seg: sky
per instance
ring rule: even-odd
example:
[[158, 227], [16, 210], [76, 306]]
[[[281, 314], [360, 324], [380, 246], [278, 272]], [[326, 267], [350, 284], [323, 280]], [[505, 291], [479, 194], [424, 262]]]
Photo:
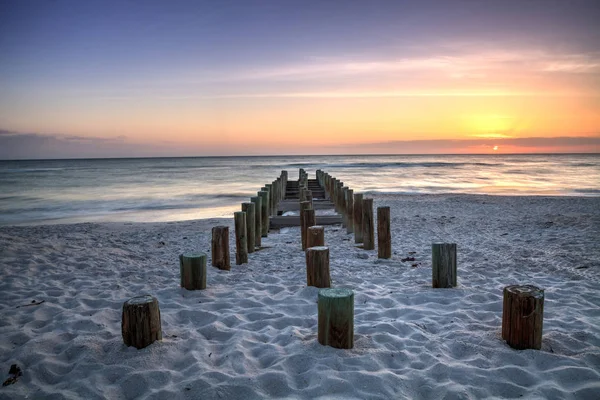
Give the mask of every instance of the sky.
[[128, 1], [0, 0], [0, 159], [288, 154], [503, 153], [600, 152], [600, 4], [598, 0], [460, 1], [309, 1]]

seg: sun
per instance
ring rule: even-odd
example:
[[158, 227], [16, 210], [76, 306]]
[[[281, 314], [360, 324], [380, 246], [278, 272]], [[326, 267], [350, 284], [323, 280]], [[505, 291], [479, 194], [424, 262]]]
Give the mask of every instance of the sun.
[[498, 146], [496, 144], [493, 148], [494, 151], [497, 151], [498, 150]]

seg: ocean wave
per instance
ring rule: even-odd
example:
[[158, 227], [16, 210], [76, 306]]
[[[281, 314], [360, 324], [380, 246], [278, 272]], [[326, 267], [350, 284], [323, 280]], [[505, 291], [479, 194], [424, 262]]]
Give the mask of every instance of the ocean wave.
[[589, 194], [600, 194], [600, 189], [581, 188], [580, 189], [576, 189], [572, 190], [576, 193]]
[[492, 167], [505, 165], [501, 163], [470, 162], [413, 162], [415, 163], [407, 162], [399, 162], [377, 163], [361, 162], [359, 163], [337, 164], [331, 164], [324, 166], [327, 168], [368, 168], [366, 167], [375, 168], [417, 168], [421, 167], [426, 168], [449, 167], [480, 166], [488, 166]]
[[67, 168], [6, 168], [4, 169], [0, 169], [3, 173], [21, 173], [40, 172], [49, 172], [62, 171], [66, 169]]

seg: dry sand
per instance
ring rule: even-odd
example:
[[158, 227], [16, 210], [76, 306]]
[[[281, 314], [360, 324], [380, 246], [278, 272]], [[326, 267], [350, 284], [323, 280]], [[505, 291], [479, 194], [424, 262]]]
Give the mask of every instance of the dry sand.
[[[565, 198], [429, 195], [425, 196], [375, 196], [375, 206], [391, 205], [394, 258], [378, 261], [376, 252], [355, 247], [353, 237], [339, 226], [326, 227], [326, 244], [330, 246], [332, 285], [355, 290], [355, 348], [348, 351], [321, 346], [317, 341], [317, 288], [306, 287], [305, 265], [298, 228], [287, 228], [263, 238], [264, 249], [249, 256], [250, 262], [226, 272], [209, 267], [207, 290], [189, 292], [179, 287], [178, 254], [191, 250], [210, 251], [210, 227], [224, 223], [232, 228], [232, 220], [213, 219], [162, 224], [87, 224], [0, 228], [0, 378], [6, 379], [11, 364], [18, 364], [24, 373], [17, 383], [0, 388], [0, 399], [12, 399], [253, 399], [257, 398], [414, 399], [511, 398], [600, 399], [600, 198]], [[533, 284], [544, 288], [546, 293], [542, 351], [512, 349], [500, 338], [503, 287], [512, 284]], [[162, 316], [163, 340], [141, 350], [124, 346], [121, 336], [121, 306], [126, 299], [146, 292], [158, 297]], [[458, 288], [431, 289], [431, 246], [436, 240], [458, 243]], [[414, 251], [415, 262], [400, 261]], [[34, 301], [45, 301], [40, 305], [16, 308]]]

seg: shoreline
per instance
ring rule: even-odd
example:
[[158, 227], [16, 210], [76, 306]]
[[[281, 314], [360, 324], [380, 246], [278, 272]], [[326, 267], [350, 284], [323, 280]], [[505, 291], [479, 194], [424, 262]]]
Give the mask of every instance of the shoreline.
[[[248, 398], [282, 397], [293, 398], [480, 398], [484, 397], [593, 398], [600, 390], [600, 327], [597, 322], [600, 305], [600, 245], [600, 198], [588, 198], [454, 195], [374, 196], [374, 206], [391, 206], [392, 260], [377, 259], [377, 252], [359, 249], [343, 227], [326, 226], [325, 243], [330, 247], [331, 285], [355, 290], [355, 347], [347, 351], [321, 346], [316, 339], [316, 288], [306, 286], [306, 275], [298, 228], [284, 228], [262, 239], [265, 248], [250, 255], [248, 264], [231, 266], [230, 272], [210, 268], [210, 228], [218, 223], [230, 226], [230, 254], [235, 252], [232, 218], [140, 223], [114, 222], [0, 227], [0, 265], [3, 278], [0, 284], [0, 368], [17, 363], [25, 373], [16, 384], [0, 388], [0, 398], [45, 398], [57, 393], [67, 398]], [[502, 287], [512, 284], [534, 284], [545, 289], [546, 297], [542, 350], [515, 351], [501, 341]], [[156, 296], [160, 303], [163, 339], [142, 350], [127, 348], [122, 342], [120, 324], [122, 302], [143, 292]], [[431, 242], [440, 240], [458, 243], [458, 288], [431, 289]], [[179, 288], [178, 254], [190, 250], [208, 252], [208, 289], [194, 292]], [[36, 307], [14, 308], [32, 301], [46, 301]], [[400, 261], [414, 251], [415, 262]]]
[[[471, 197], [512, 198], [547, 200], [572, 199], [598, 199], [600, 205], [600, 195], [547, 195], [517, 194], [510, 195], [502, 194], [446, 193], [405, 193], [367, 191], [360, 192], [367, 196], [375, 200], [389, 198], [402, 198], [413, 199], [417, 197], [422, 197], [426, 198], [433, 197], [463, 197], [467, 199]], [[115, 220], [110, 219], [106, 220], [90, 221], [71, 221], [75, 219], [82, 219], [86, 218], [85, 216], [79, 217], [72, 217], [51, 219], [47, 219], [38, 221], [22, 222], [11, 224], [2, 224], [0, 221], [0, 229], [12, 227], [26, 227], [60, 225], [97, 224], [125, 223], [130, 224], [152, 224], [199, 221], [214, 219], [233, 219], [233, 212], [231, 215], [219, 216], [208, 216], [200, 218], [180, 219], [157, 221], [143, 221], [125, 220], [121, 219]], [[102, 216], [98, 215], [97, 218], [101, 219], [118, 213], [113, 213]], [[139, 210], [145, 213], [152, 213], [152, 210]], [[238, 207], [232, 206], [232, 210], [237, 211]], [[210, 210], [208, 208], [202, 210]], [[207, 211], [201, 213], [209, 213]]]

